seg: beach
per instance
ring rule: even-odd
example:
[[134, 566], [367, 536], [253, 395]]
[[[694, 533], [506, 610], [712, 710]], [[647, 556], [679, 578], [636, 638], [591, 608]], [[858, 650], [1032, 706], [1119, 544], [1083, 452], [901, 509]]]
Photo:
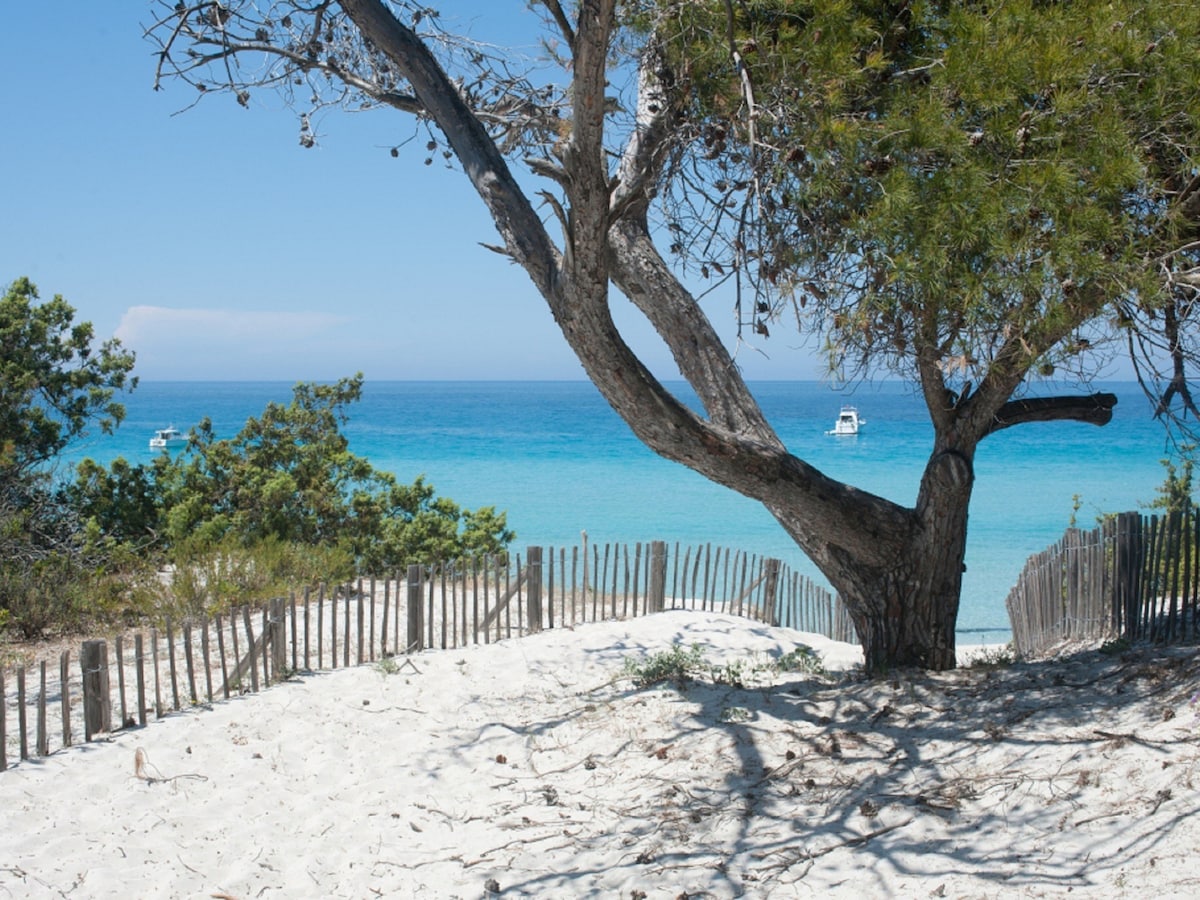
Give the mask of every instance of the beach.
[[[938, 674], [904, 673], [870, 681], [861, 675], [859, 649], [820, 637], [715, 613], [675, 611], [630, 620], [595, 623], [460, 649], [431, 651], [330, 672], [296, 675], [269, 690], [203, 706], [0, 772], [0, 897], [432, 898], [513, 897], [1192, 897], [1200, 894], [1200, 874], [1188, 862], [1200, 842], [1200, 724], [1190, 703], [1200, 672], [1194, 648], [1094, 650], [1047, 662], [981, 665]], [[638, 685], [630, 675], [686, 648], [705, 668], [693, 679]], [[821, 658], [823, 673], [773, 665], [803, 646]]]

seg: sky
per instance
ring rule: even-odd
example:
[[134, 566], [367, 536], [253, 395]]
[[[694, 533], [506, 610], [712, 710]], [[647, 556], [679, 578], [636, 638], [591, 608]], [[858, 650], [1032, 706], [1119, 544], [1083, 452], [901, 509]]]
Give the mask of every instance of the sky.
[[[211, 96], [191, 108], [195, 90], [178, 81], [155, 93], [153, 45], [142, 36], [153, 16], [149, 0], [70, 1], [65, 3], [10, 3], [0, 35], [0, 109], [5, 117], [0, 147], [0, 283], [28, 275], [46, 300], [60, 293], [103, 339], [114, 335], [138, 355], [135, 373], [145, 380], [331, 380], [362, 371], [369, 380], [580, 379], [585, 375], [522, 269], [479, 244], [498, 242], [495, 228], [463, 174], [438, 162], [426, 167], [423, 141], [412, 142], [394, 159], [389, 149], [413, 134], [411, 120], [397, 112], [327, 113], [316, 122], [318, 147], [301, 148], [296, 115], [274, 93], [256, 92], [245, 110], [227, 95]], [[450, 0], [439, 5], [448, 28], [460, 23], [474, 37], [534, 54], [542, 25], [523, 0]], [[820, 378], [821, 360], [795, 338], [777, 337], [759, 350], [743, 348], [737, 355], [748, 378]], [[618, 320], [656, 375], [677, 378], [668, 354], [646, 324], [619, 298]], [[735, 333], [732, 290], [706, 297], [705, 308], [732, 342]]]

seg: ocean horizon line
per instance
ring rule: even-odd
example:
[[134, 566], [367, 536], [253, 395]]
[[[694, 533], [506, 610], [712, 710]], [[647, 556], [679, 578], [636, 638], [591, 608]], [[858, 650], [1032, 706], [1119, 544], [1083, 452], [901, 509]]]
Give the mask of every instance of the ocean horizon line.
[[[396, 378], [364, 378], [364, 385], [377, 384], [501, 385], [522, 384], [538, 385], [559, 384], [570, 385], [593, 384], [588, 378]], [[212, 384], [236, 384], [291, 385], [303, 383], [333, 384], [342, 377], [331, 379], [321, 378], [152, 378], [138, 376], [138, 385], [164, 386]], [[917, 381], [900, 378], [877, 379], [839, 385], [821, 378], [751, 378], [745, 380], [748, 385], [767, 384], [826, 385], [835, 393], [852, 393], [885, 386], [902, 386], [917, 387]], [[1084, 390], [1099, 386], [1137, 386], [1139, 381], [1128, 378], [1096, 379], [1089, 385], [1071, 385], [1053, 386], [1053, 390]], [[660, 384], [689, 386], [689, 382], [681, 378], [659, 379]]]

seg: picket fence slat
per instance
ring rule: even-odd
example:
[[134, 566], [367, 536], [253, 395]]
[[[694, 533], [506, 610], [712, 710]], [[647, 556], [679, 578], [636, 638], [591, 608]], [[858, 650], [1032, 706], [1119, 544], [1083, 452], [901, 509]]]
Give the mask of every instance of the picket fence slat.
[[7, 706], [5, 690], [5, 682], [3, 672], [0, 670], [0, 772], [4, 771], [8, 768], [7, 755]]

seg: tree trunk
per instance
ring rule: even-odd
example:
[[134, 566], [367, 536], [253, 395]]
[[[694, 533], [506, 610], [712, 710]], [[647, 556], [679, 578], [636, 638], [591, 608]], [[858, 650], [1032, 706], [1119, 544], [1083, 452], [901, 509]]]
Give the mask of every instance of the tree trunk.
[[873, 584], [858, 585], [858, 597], [846, 589], [841, 592], [858, 630], [869, 672], [897, 666], [914, 666], [935, 670], [953, 669], [956, 664], [955, 632], [964, 564], [967, 529], [967, 496], [937, 495], [892, 571], [877, 574]]
[[[911, 511], [908, 527], [882, 533], [870, 525], [875, 519], [869, 508], [863, 508], [863, 527], [858, 534], [834, 544], [800, 510], [771, 507], [777, 519], [819, 567], [846, 606], [858, 634], [868, 671], [878, 672], [897, 667], [917, 667], [935, 670], [952, 669], [956, 664], [955, 630], [964, 565], [969, 501], [973, 482], [972, 465], [967, 454], [953, 450], [936, 450], [926, 470], [917, 507]], [[876, 498], [882, 514], [892, 504]]]

